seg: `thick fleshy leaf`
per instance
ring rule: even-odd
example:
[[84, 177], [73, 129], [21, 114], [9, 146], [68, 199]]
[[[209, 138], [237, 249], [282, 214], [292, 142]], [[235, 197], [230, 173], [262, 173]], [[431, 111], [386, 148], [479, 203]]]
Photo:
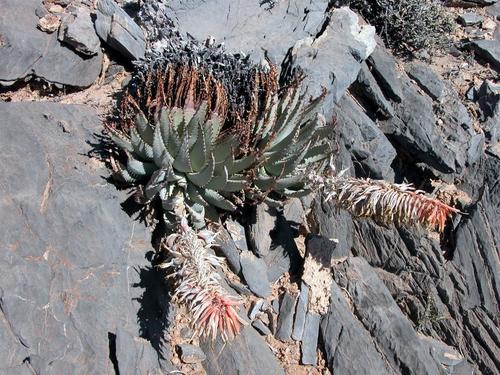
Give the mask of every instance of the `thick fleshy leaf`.
[[134, 159], [131, 154], [128, 154], [127, 166], [127, 170], [132, 176], [143, 177], [152, 175], [153, 172], [159, 168], [153, 163], [151, 162], [144, 162]]
[[279, 190], [287, 188], [298, 185], [299, 184], [304, 181], [305, 177], [303, 174], [299, 174], [301, 175], [297, 175], [283, 178], [277, 180], [275, 184], [275, 189]]
[[126, 183], [130, 183], [131, 184], [137, 182], [137, 177], [132, 176], [127, 170], [125, 166], [121, 163], [118, 161], [116, 161], [116, 170], [114, 175], [117, 179], [122, 181]]
[[288, 189], [284, 189], [284, 191], [282, 192], [284, 196], [291, 198], [293, 197], [298, 198], [306, 196], [311, 193], [311, 190], [307, 189], [293, 190]]
[[320, 95], [312, 100], [302, 111], [301, 115], [301, 119], [302, 123], [303, 124], [308, 121], [313, 120], [317, 115], [319, 111], [320, 107], [323, 102], [323, 95]]
[[256, 162], [256, 158], [254, 154], [250, 154], [234, 161], [228, 170], [229, 175], [232, 175], [240, 172], [247, 169]]
[[119, 147], [123, 150], [126, 151], [133, 152], [134, 150], [132, 145], [129, 139], [127, 139], [119, 134], [113, 130], [110, 130], [109, 135], [112, 141]]
[[226, 166], [217, 167], [215, 175], [211, 181], [207, 184], [207, 188], [210, 189], [219, 191], [223, 189], [227, 182], [228, 178], [228, 172]]
[[162, 137], [160, 127], [158, 125], [155, 129], [153, 143], [153, 158], [156, 165], [163, 168], [173, 163], [173, 157], [169, 154]]
[[283, 206], [283, 202], [281, 201], [270, 198], [268, 196], [264, 198], [264, 202], [269, 206], [278, 208]]
[[307, 152], [304, 157], [304, 162], [303, 160], [304, 165], [307, 165], [321, 161], [329, 157], [331, 153], [331, 146], [328, 144], [321, 144], [323, 145], [318, 145], [311, 148]]
[[144, 142], [140, 137], [135, 128], [131, 128], [130, 132], [131, 138], [131, 143], [135, 154], [140, 158], [144, 160], [151, 161], [153, 160], [153, 151], [152, 147]]
[[234, 134], [226, 137], [220, 142], [216, 144], [213, 153], [215, 160], [216, 164], [226, 161], [226, 159], [232, 155], [233, 148], [238, 146], [238, 142]]
[[269, 175], [265, 174], [261, 171], [260, 171], [259, 175], [254, 181], [255, 186], [261, 190], [262, 191], [266, 191], [272, 188], [275, 182], [275, 177], [267, 176]]
[[170, 110], [170, 120], [171, 128], [176, 131], [179, 135], [181, 135], [183, 130], [184, 124], [184, 110], [180, 108], [175, 107]]
[[207, 201], [203, 199], [199, 192], [199, 190], [192, 184], [188, 184], [187, 189], [187, 193], [188, 197], [192, 202], [197, 203], [201, 205], [206, 206], [208, 205]]
[[166, 170], [156, 170], [152, 175], [149, 181], [146, 185], [144, 191], [145, 196], [149, 200], [153, 199], [161, 190], [167, 186], [168, 182], [165, 181], [166, 174]]
[[190, 135], [190, 148], [194, 145], [198, 138], [198, 133], [199, 129], [203, 124], [206, 116], [207, 110], [207, 102], [203, 101], [197, 111], [194, 114], [190, 120], [187, 126], [188, 131]]
[[294, 170], [302, 161], [304, 157], [308, 150], [310, 144], [307, 144], [301, 152], [279, 162], [273, 163], [266, 163], [264, 166], [266, 170], [270, 175], [274, 176], [285, 177], [289, 174], [294, 171]]
[[187, 132], [184, 134], [184, 138], [178, 151], [175, 157], [173, 165], [175, 169], [181, 172], [192, 172], [192, 169], [190, 161], [189, 148], [189, 135]]
[[213, 178], [215, 165], [214, 160], [212, 156], [209, 157], [208, 163], [202, 170], [196, 173], [187, 173], [187, 177], [191, 182], [200, 187], [206, 186]]
[[205, 132], [207, 140], [207, 141], [210, 145], [210, 150], [212, 150], [212, 145], [215, 145], [217, 139], [219, 135], [220, 131], [222, 127], [222, 123], [218, 115], [216, 114], [212, 114], [210, 119], [207, 120], [204, 124]]
[[228, 180], [222, 191], [229, 192], [235, 192], [243, 190], [248, 184], [247, 180], [246, 180], [245, 176], [239, 175], [235, 175], [231, 176], [231, 180]]
[[136, 116], [135, 120], [136, 128], [141, 138], [146, 144], [151, 145], [152, 145], [153, 141], [153, 130], [148, 121], [145, 115], [141, 112], [136, 115]]
[[278, 102], [276, 98], [275, 97], [273, 106], [270, 108], [266, 116], [266, 118], [263, 125], [262, 133], [262, 138], [266, 138], [266, 137], [270, 136], [270, 133], [276, 121]]
[[236, 210], [236, 206], [228, 200], [218, 193], [216, 191], [207, 189], [199, 189], [200, 193], [203, 199], [205, 200], [212, 205], [227, 211], [232, 211]]
[[197, 139], [190, 151], [190, 155], [191, 165], [194, 171], [199, 171], [203, 168], [210, 157], [210, 152], [208, 148], [207, 150], [206, 136], [203, 125], [198, 125]]
[[272, 150], [279, 146], [286, 141], [290, 139], [290, 135], [295, 133], [295, 131], [300, 125], [300, 121], [302, 120], [300, 115], [301, 105], [298, 101], [299, 93], [297, 89], [292, 100], [292, 107], [287, 109], [288, 110], [280, 115], [277, 122], [275, 128], [277, 132], [274, 138], [271, 142], [270, 149]]

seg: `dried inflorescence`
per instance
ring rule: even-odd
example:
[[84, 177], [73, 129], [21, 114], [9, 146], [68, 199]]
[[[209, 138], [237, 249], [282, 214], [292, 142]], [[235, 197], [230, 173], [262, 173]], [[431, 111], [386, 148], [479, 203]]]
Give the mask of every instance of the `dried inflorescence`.
[[420, 225], [433, 230], [443, 231], [448, 218], [460, 211], [447, 205], [436, 199], [426, 196], [424, 192], [416, 189], [410, 184], [394, 184], [383, 181], [343, 177], [342, 173], [338, 175], [333, 174], [322, 176], [312, 175], [311, 180], [313, 185], [322, 189], [326, 200], [333, 200], [335, 205], [348, 211], [354, 216], [371, 218], [379, 223], [386, 224], [393, 223], [397, 225]]
[[215, 268], [220, 267], [222, 259], [214, 255], [211, 249], [215, 235], [213, 232], [207, 230], [196, 232], [188, 224], [186, 219], [182, 219], [177, 233], [169, 235], [166, 239], [165, 247], [168, 253], [168, 260], [159, 267], [167, 269], [169, 279], [176, 283], [176, 287], [174, 295], [180, 303], [184, 304], [189, 308], [193, 318], [193, 325], [200, 335], [215, 338], [219, 332], [224, 341], [232, 338], [240, 332], [241, 325], [245, 323], [235, 310], [235, 306], [241, 303], [238, 299], [226, 293], [220, 283], [220, 277]]

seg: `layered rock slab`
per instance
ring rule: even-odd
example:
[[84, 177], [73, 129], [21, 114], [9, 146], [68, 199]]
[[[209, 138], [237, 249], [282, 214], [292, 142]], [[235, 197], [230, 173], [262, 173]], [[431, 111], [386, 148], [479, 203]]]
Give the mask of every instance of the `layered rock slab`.
[[154, 335], [160, 335], [149, 316], [164, 316], [159, 300], [168, 301], [166, 289], [158, 275], [151, 281], [144, 277], [154, 272], [145, 256], [151, 250], [149, 230], [129, 217], [119, 205], [128, 197], [106, 181], [107, 171], [103, 164], [88, 155], [97, 141], [94, 134], [100, 132], [101, 122], [93, 112], [84, 106], [21, 102], [17, 103], [0, 103], [0, 141], [3, 152], [0, 158], [1, 223], [0, 228], [0, 271], [2, 275], [0, 282], [0, 372], [33, 371], [37, 373], [112, 373], [115, 367], [131, 366], [148, 371], [161, 366], [158, 355], [159, 346], [154, 347]]
[[19, 80], [28, 79], [32, 77], [39, 78], [51, 83], [79, 87], [88, 87], [95, 81], [100, 74], [103, 56], [99, 48], [95, 56], [88, 56], [82, 55], [63, 45], [58, 39], [57, 33], [48, 34], [38, 29], [37, 24], [39, 19], [36, 12], [43, 7], [41, 0], [3, 0], [0, 18], [0, 85], [8, 86]]

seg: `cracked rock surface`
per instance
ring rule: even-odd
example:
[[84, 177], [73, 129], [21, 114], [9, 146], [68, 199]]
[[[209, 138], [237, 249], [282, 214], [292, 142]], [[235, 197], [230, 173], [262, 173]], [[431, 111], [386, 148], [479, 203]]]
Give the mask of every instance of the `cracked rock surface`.
[[83, 106], [28, 102], [24, 103], [0, 103], [0, 116], [3, 124], [0, 129], [2, 147], [0, 187], [2, 196], [0, 207], [2, 213], [0, 267], [0, 365], [1, 373], [46, 373], [59, 374], [82, 373], [113, 373], [113, 367], [132, 363], [145, 372], [160, 367], [159, 357], [148, 338], [162, 333], [142, 310], [146, 305], [160, 313], [168, 291], [162, 286], [163, 293], [149, 297], [144, 288], [150, 282], [162, 284], [160, 276], [149, 278], [151, 264], [145, 257], [151, 249], [149, 231], [141, 224], [132, 220], [119, 206], [127, 196], [105, 181], [108, 171], [96, 158], [89, 159], [88, 154], [97, 140], [93, 134], [100, 131], [101, 123], [91, 110]]

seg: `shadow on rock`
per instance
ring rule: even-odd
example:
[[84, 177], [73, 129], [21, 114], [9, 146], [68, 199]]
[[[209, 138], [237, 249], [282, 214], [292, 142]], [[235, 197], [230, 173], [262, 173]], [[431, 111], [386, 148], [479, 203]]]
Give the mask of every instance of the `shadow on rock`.
[[[140, 282], [132, 285], [135, 288], [139, 288], [143, 289], [142, 295], [135, 299], [140, 305], [137, 316], [141, 337], [149, 341], [158, 354], [161, 359], [165, 359], [165, 354], [163, 349], [166, 337], [165, 336], [171, 320], [172, 314], [169, 295], [167, 286], [165, 282], [163, 273], [156, 267], [153, 259], [152, 260], [152, 267], [135, 268], [140, 278]], [[147, 254], [147, 258], [153, 258], [153, 252]]]

